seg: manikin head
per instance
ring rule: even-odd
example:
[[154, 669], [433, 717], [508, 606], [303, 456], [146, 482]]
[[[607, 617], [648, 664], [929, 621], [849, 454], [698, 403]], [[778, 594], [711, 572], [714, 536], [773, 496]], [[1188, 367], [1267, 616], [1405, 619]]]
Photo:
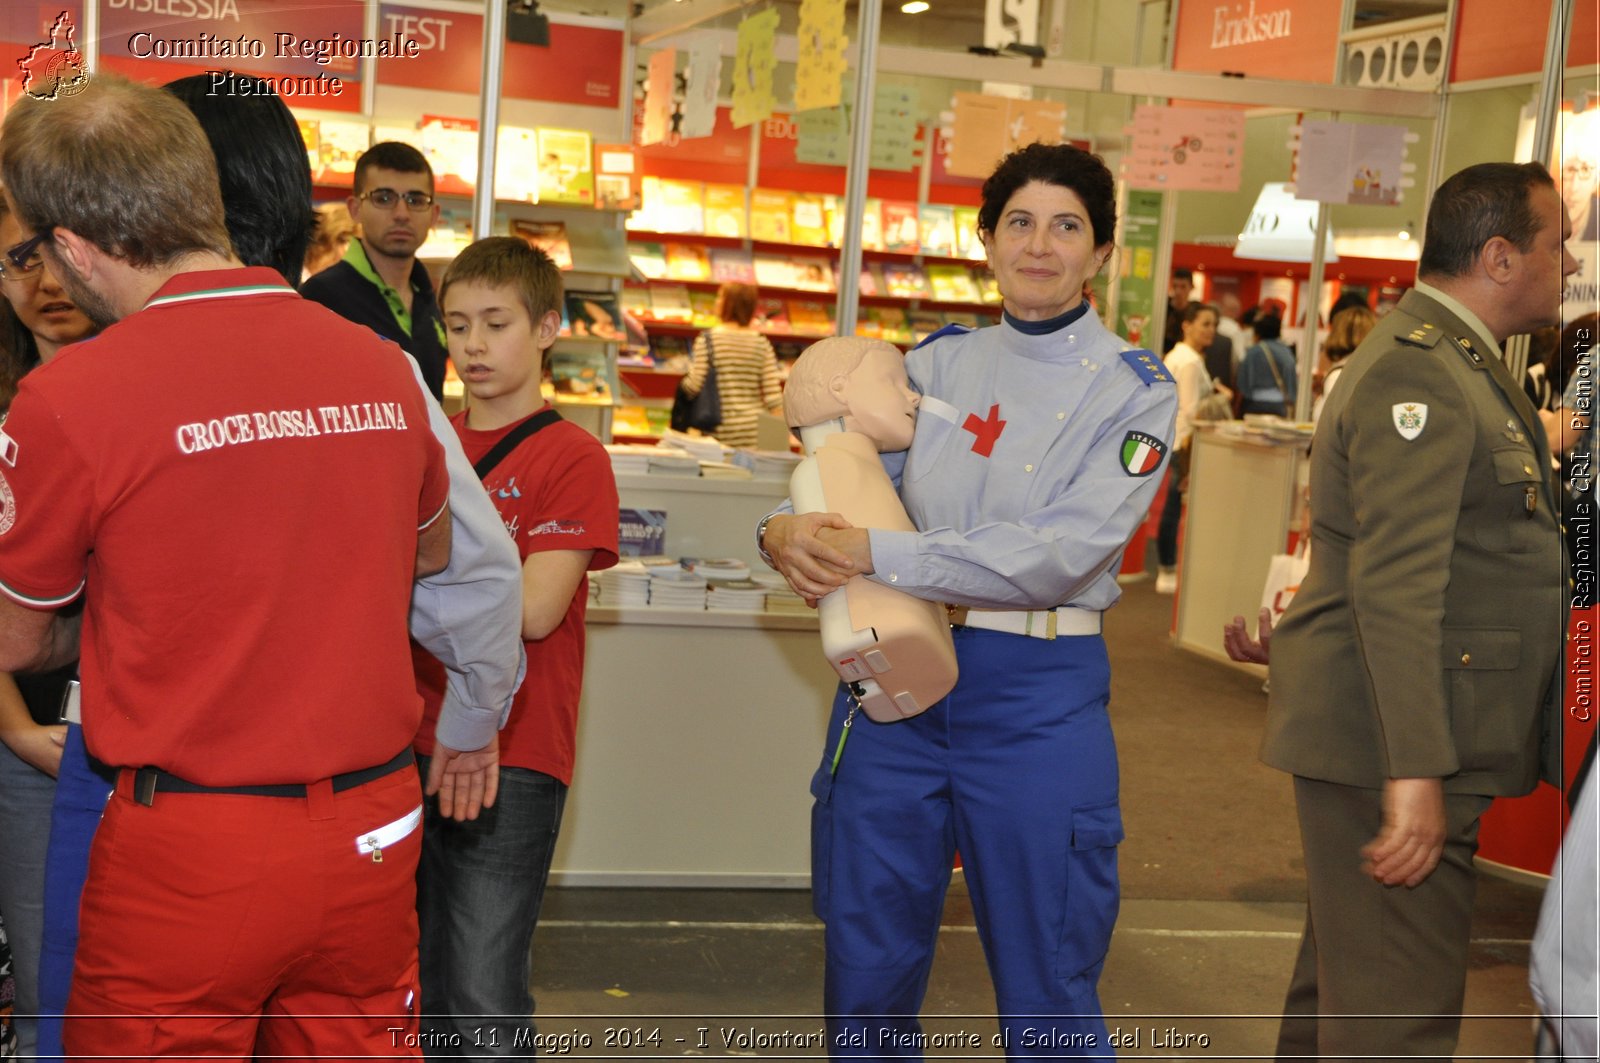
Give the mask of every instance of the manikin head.
[[908, 449], [914, 432], [915, 412], [921, 397], [910, 388], [901, 351], [887, 342], [856, 337], [834, 337], [811, 344], [794, 364], [784, 391], [784, 405], [787, 424], [798, 429], [841, 418], [846, 431], [862, 433], [873, 441], [880, 453]]

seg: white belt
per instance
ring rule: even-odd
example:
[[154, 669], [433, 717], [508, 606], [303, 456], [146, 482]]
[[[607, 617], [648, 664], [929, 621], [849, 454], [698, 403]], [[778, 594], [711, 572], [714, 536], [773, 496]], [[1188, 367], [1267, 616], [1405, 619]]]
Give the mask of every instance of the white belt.
[[1063, 636], [1078, 636], [1097, 635], [1102, 632], [1102, 612], [1068, 606], [1059, 606], [1053, 609], [1029, 611], [1010, 611], [971, 609], [965, 607], [949, 606], [950, 624], [1050, 640]]

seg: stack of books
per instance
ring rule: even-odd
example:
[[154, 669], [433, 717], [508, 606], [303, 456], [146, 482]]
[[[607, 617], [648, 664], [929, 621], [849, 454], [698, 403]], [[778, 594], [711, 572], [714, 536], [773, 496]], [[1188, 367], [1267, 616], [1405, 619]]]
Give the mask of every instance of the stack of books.
[[725, 583], [710, 582], [706, 600], [706, 609], [713, 612], [760, 613], [765, 611], [766, 589], [760, 584], [748, 579]]
[[670, 567], [666, 566], [651, 567], [649, 573], [649, 607], [655, 609], [667, 609], [700, 611], [705, 609], [707, 597], [707, 581], [703, 575], [674, 564]]
[[620, 608], [641, 607], [648, 605], [651, 580], [646, 566], [637, 561], [627, 560], [598, 574], [594, 581], [599, 587], [597, 602], [600, 606]]
[[781, 480], [787, 482], [795, 468], [802, 459], [801, 455], [786, 451], [767, 451], [744, 449], [734, 451], [732, 459], [734, 463], [750, 469], [755, 480]]

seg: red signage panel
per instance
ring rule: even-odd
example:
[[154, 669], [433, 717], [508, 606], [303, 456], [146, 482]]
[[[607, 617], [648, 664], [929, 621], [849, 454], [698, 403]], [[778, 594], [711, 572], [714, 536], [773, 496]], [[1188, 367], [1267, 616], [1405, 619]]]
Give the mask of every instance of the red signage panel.
[[1332, 84], [1340, 41], [1340, 5], [1326, 0], [1182, 0], [1179, 9], [1173, 69], [1208, 73], [1235, 72], [1252, 76]]

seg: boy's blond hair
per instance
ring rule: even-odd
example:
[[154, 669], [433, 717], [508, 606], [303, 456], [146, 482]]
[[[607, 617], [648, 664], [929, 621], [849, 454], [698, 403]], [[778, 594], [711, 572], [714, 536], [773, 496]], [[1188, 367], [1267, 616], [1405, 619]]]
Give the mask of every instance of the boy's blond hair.
[[453, 284], [473, 282], [495, 287], [505, 286], [514, 288], [535, 326], [548, 312], [560, 313], [563, 299], [563, 284], [560, 271], [546, 253], [515, 237], [499, 236], [478, 240], [463, 250], [445, 270], [438, 290], [438, 303], [443, 308], [448, 291]]

